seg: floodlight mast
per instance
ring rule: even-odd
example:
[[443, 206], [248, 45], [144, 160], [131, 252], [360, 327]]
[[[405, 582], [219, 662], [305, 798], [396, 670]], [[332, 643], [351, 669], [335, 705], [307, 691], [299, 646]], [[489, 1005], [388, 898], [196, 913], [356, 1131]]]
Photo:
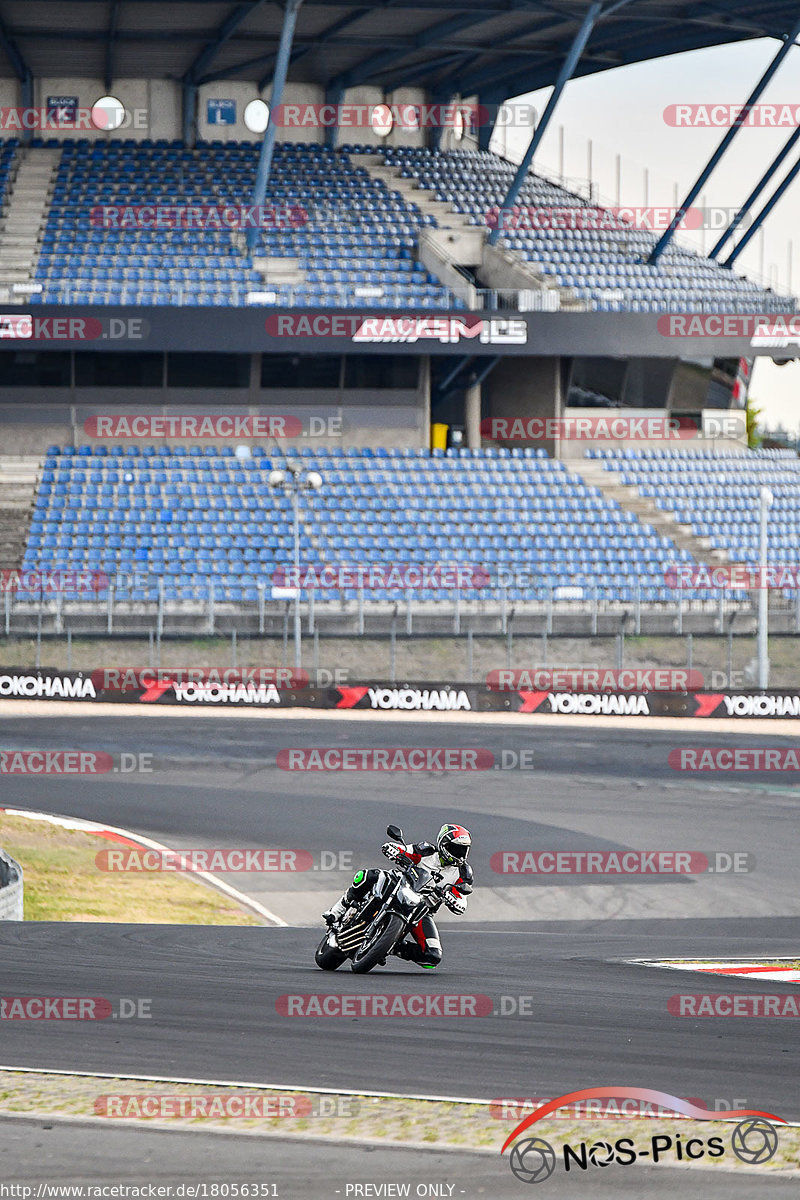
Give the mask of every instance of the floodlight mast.
[[316, 490], [322, 487], [324, 481], [322, 475], [316, 471], [303, 472], [299, 466], [290, 465], [285, 469], [273, 469], [268, 476], [269, 487], [283, 489], [289, 493], [292, 506], [293, 522], [294, 607], [294, 634], [295, 668], [298, 672], [302, 665], [302, 648], [300, 600], [300, 492], [305, 489]]

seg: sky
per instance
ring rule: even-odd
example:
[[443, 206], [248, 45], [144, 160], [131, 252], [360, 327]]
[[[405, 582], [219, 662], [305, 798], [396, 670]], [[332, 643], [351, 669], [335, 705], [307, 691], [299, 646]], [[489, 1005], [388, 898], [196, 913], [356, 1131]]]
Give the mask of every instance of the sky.
[[[724, 136], [726, 129], [674, 128], [665, 121], [664, 110], [671, 104], [741, 104], [748, 96], [780, 47], [775, 39], [758, 40], [666, 57], [572, 81], [566, 88], [536, 158], [535, 169], [554, 176], [559, 174], [561, 138], [564, 146], [564, 175], [574, 180], [588, 180], [590, 140], [593, 182], [606, 203], [616, 203], [617, 180], [616, 155], [621, 157], [621, 201], [624, 206], [645, 204], [645, 174], [648, 170], [648, 204], [674, 205], [676, 183], [681, 202]], [[763, 236], [758, 233], [736, 263], [740, 273], [766, 281], [783, 294], [800, 294], [800, 181], [798, 177], [765, 223]], [[704, 207], [738, 208], [792, 133], [794, 128], [768, 129], [742, 128], [697, 201]], [[781, 426], [800, 435], [800, 362], [781, 367], [760, 358], [753, 375], [751, 396], [763, 412], [760, 424], [774, 428]], [[800, 45], [790, 51], [760, 101], [800, 108], [800, 91], [797, 86]], [[508, 157], [519, 161], [529, 138], [529, 131], [508, 130]], [[712, 233], [697, 230], [683, 239], [693, 249], [710, 252]], [[755, 207], [760, 208], [799, 157], [797, 147]], [[550, 88], [519, 97], [541, 113], [550, 95]], [[492, 148], [503, 152], [503, 134], [495, 132]]]

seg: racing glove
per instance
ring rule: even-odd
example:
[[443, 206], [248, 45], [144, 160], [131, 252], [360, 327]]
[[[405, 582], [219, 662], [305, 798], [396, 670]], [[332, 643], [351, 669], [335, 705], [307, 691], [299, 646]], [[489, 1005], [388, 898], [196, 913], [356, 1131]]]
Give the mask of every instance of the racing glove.
[[462, 915], [466, 912], [467, 902], [462, 896], [456, 894], [452, 889], [447, 889], [444, 893], [443, 898], [445, 904], [450, 911], [458, 915]]
[[400, 862], [407, 857], [404, 848], [399, 844], [388, 842], [382, 845], [382, 853], [389, 859], [396, 862]]

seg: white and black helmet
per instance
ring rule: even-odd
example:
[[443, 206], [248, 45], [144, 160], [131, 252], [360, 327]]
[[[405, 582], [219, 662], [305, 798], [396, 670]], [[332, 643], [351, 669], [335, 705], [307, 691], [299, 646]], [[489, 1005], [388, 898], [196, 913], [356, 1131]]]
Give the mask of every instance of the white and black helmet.
[[471, 835], [465, 827], [457, 824], [444, 824], [437, 835], [436, 844], [441, 861], [447, 864], [459, 865], [466, 863], [471, 845]]

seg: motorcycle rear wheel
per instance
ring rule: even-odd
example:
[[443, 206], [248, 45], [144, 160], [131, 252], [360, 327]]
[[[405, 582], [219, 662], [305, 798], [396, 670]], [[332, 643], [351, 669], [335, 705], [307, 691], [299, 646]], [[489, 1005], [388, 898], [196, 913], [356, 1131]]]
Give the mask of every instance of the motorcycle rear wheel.
[[398, 940], [404, 927], [404, 922], [400, 916], [390, 913], [384, 920], [383, 928], [355, 953], [351, 962], [351, 970], [355, 973], [367, 973], [387, 956]]

